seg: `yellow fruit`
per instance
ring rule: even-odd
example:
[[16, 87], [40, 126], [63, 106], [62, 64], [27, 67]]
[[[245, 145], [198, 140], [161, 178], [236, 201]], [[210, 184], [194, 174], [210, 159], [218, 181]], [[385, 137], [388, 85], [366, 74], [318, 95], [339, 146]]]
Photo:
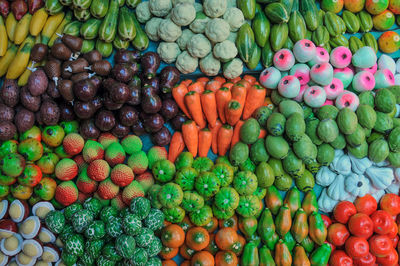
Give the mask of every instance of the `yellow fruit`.
[[13, 44], [12, 44], [4, 56], [0, 58], [0, 77], [2, 77], [7, 71], [9, 66], [13, 60], [18, 51], [18, 47]]
[[31, 14], [27, 13], [22, 18], [18, 23], [15, 30], [14, 41], [14, 43], [18, 45], [22, 43], [28, 35], [29, 31], [29, 27], [32, 16]]
[[8, 44], [8, 39], [6, 29], [3, 18], [0, 15], [0, 57], [5, 55], [5, 54], [7, 50]]
[[16, 27], [18, 23], [18, 22], [15, 18], [15, 17], [12, 12], [10, 12], [6, 19], [5, 24], [8, 37], [11, 41], [14, 41], [14, 36]]
[[46, 22], [48, 15], [48, 14], [45, 9], [46, 8], [42, 8], [38, 10], [33, 14], [32, 19], [30, 23], [30, 27], [29, 30], [31, 35], [33, 36], [37, 36], [42, 30]]
[[65, 14], [63, 13], [65, 12], [62, 12], [55, 15], [50, 16], [47, 20], [41, 34], [42, 38], [42, 43], [47, 45], [51, 37], [55, 32], [63, 20]]

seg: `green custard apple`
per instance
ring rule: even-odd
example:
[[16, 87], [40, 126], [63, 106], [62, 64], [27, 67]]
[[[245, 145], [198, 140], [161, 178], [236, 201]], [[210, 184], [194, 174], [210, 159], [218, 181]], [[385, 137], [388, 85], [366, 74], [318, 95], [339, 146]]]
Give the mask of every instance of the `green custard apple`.
[[137, 246], [144, 248], [148, 247], [153, 240], [154, 242], [155, 237], [154, 232], [148, 228], [144, 227], [142, 227], [139, 231], [139, 232], [135, 237], [135, 239]]
[[234, 174], [233, 168], [228, 164], [224, 163], [219, 163], [215, 164], [211, 172], [215, 174], [220, 182], [221, 187], [225, 187], [230, 185], [231, 184], [233, 180]]
[[234, 188], [230, 187], [223, 187], [225, 188], [221, 188], [219, 192], [215, 195], [215, 206], [219, 209], [224, 211], [229, 210], [234, 210], [238, 207], [239, 201], [239, 195], [237, 191]]
[[134, 261], [134, 265], [141, 266], [146, 266], [146, 264], [148, 260], [148, 255], [145, 248], [137, 247], [134, 251], [134, 253], [131, 260]]
[[163, 207], [167, 208], [171, 208], [179, 206], [181, 204], [183, 197], [183, 192], [180, 186], [174, 183], [170, 182], [162, 186], [160, 190], [158, 195], [158, 199]]
[[106, 224], [106, 232], [110, 237], [115, 238], [122, 234], [123, 230], [122, 222], [122, 218], [118, 217], [114, 217], [107, 223]]
[[127, 214], [126, 214], [122, 221], [122, 223], [123, 229], [126, 234], [134, 236], [138, 234], [142, 225], [141, 221], [136, 215], [129, 213]]
[[86, 199], [84, 203], [83, 202], [83, 207], [88, 210], [92, 212], [96, 218], [100, 212], [101, 211], [103, 206], [102, 205], [99, 199], [93, 197], [89, 197], [91, 198]]
[[162, 206], [158, 199], [158, 194], [161, 189], [161, 185], [157, 184], [153, 184], [148, 191], [147, 196], [151, 203], [151, 206], [154, 208], [160, 209]]
[[253, 173], [249, 171], [241, 171], [236, 174], [233, 180], [233, 185], [237, 192], [241, 195], [250, 195], [257, 189], [258, 183], [257, 176]]
[[103, 255], [99, 256], [97, 260], [97, 264], [95, 265], [102, 266], [114, 266], [115, 264], [115, 262], [114, 262], [110, 260], [109, 260], [103, 256], [101, 256]]
[[146, 248], [147, 254], [148, 252], [149, 257], [157, 256], [162, 249], [162, 245], [163, 246], [161, 241], [158, 237], [154, 237], [152, 242], [150, 242], [150, 243]]
[[136, 245], [135, 241], [133, 236], [122, 234], [116, 238], [115, 245], [116, 251], [117, 249], [118, 254], [124, 258], [129, 259], [133, 257]]
[[199, 209], [203, 207], [204, 205], [204, 201], [203, 197], [196, 192], [189, 191], [185, 191], [183, 194], [183, 199], [181, 205], [184, 210], [190, 213], [191, 212]]
[[244, 162], [239, 165], [239, 169], [242, 171], [247, 171], [254, 172], [256, 168], [256, 164], [249, 158], [247, 158]]
[[64, 214], [60, 211], [53, 210], [48, 213], [45, 219], [45, 222], [48, 229], [52, 232], [57, 234], [61, 233], [64, 227], [65, 223], [65, 219]]
[[164, 212], [165, 218], [166, 220], [172, 223], [177, 223], [181, 222], [184, 218], [186, 213], [185, 214], [185, 210], [182, 207], [178, 206], [174, 206], [176, 207], [168, 208], [162, 208], [163, 214]]
[[67, 252], [64, 249], [61, 254], [61, 258], [64, 263], [68, 266], [72, 266], [73, 265], [78, 261], [78, 257], [77, 256]]
[[149, 214], [143, 221], [143, 222], [145, 226], [153, 231], [156, 231], [162, 228], [164, 223], [164, 219], [165, 217], [163, 213], [163, 212], [158, 209], [152, 208], [149, 213]]
[[94, 221], [86, 228], [84, 233], [86, 238], [90, 240], [94, 240], [103, 238], [105, 235], [106, 234], [105, 229], [105, 225], [103, 221], [99, 220], [95, 221]]
[[185, 166], [185, 167], [180, 168], [176, 174], [175, 179], [175, 183], [176, 183], [181, 187], [183, 191], [193, 190], [196, 177], [198, 176], [198, 171], [195, 169], [189, 166]]
[[135, 215], [141, 220], [143, 220], [149, 214], [151, 207], [150, 199], [149, 201], [147, 198], [141, 197], [136, 197], [131, 200], [130, 209], [131, 213]]
[[77, 202], [67, 206], [64, 210], [64, 215], [66, 220], [69, 221], [70, 221], [73, 215], [77, 212], [83, 209], [83, 205]]
[[93, 259], [97, 259], [100, 256], [101, 252], [102, 249], [105, 243], [103, 239], [97, 239], [99, 240], [87, 241], [86, 240], [85, 249], [85, 253], [90, 255]]
[[86, 209], [82, 209], [74, 214], [71, 218], [71, 222], [74, 228], [74, 229], [77, 233], [81, 233], [91, 224], [94, 219], [94, 215], [91, 211]]
[[65, 248], [67, 252], [73, 255], [78, 256], [82, 256], [84, 252], [84, 239], [82, 235], [75, 234], [66, 240], [65, 244]]
[[219, 191], [220, 187], [220, 182], [215, 174], [211, 172], [204, 172], [197, 177], [195, 181], [195, 188], [199, 194], [206, 198], [209, 198], [213, 196]]

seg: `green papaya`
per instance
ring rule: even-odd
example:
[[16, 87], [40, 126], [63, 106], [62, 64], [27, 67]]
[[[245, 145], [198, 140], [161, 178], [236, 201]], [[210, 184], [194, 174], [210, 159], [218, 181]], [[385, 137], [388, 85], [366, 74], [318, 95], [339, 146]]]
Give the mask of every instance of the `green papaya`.
[[290, 15], [290, 18], [288, 23], [290, 39], [294, 42], [296, 42], [305, 38], [307, 30], [304, 18], [303, 17], [299, 10], [299, 0], [295, 0], [293, 5], [292, 12]]
[[261, 60], [262, 64], [265, 68], [269, 67], [273, 64], [273, 60], [274, 52], [271, 47], [269, 40], [267, 40], [267, 41], [262, 49], [261, 54]]
[[268, 135], [265, 140], [265, 146], [267, 151], [269, 155], [277, 159], [282, 159], [286, 157], [288, 153], [289, 149], [289, 145], [285, 139], [281, 136], [276, 136]]
[[375, 36], [368, 32], [369, 33], [366, 33], [362, 36], [361, 41], [363, 42], [364, 46], [368, 46], [372, 48], [373, 48], [376, 53], [378, 52], [378, 43], [375, 37]]
[[75, 11], [75, 9], [81, 10], [85, 10], [89, 9], [91, 4], [92, 0], [72, 0], [72, 4]]
[[322, 25], [320, 25], [312, 34], [312, 41], [318, 46], [325, 46], [329, 41], [329, 37], [330, 39], [329, 33], [326, 27]]
[[82, 22], [78, 21], [73, 21], [69, 23], [64, 27], [63, 33], [66, 34], [74, 36], [79, 36], [80, 32], [80, 29], [82, 25]]
[[330, 164], [333, 160], [335, 155], [335, 151], [333, 147], [329, 144], [325, 143], [318, 146], [317, 160], [322, 166], [326, 166]]
[[87, 40], [91, 40], [96, 38], [98, 35], [99, 28], [102, 22], [101, 20], [95, 18], [91, 18], [84, 23], [83, 23], [80, 29], [80, 33], [83, 38]]
[[257, 45], [263, 48], [265, 46], [269, 39], [270, 29], [270, 22], [261, 8], [260, 4], [256, 4], [256, 11], [254, 19], [252, 21], [252, 27]]
[[126, 41], [130, 41], [134, 39], [136, 35], [136, 30], [134, 21], [132, 16], [131, 13], [128, 8], [124, 7], [123, 7], [119, 9], [121, 10], [120, 11], [118, 19], [118, 34], [122, 40]]
[[351, 36], [349, 40], [349, 49], [351, 50], [352, 54], [353, 54], [358, 51], [358, 49], [362, 48], [364, 45], [363, 43], [359, 38], [355, 36]]
[[275, 2], [277, 3], [271, 3], [266, 6], [264, 10], [265, 13], [269, 20], [274, 23], [278, 24], [283, 23], [287, 23], [289, 20], [289, 14], [285, 6], [285, 5], [280, 2]]
[[134, 21], [135, 28], [136, 30], [136, 34], [135, 38], [131, 42], [134, 48], [140, 51], [146, 50], [148, 48], [149, 44], [149, 39], [146, 33], [141, 27], [139, 23], [136, 18], [135, 14], [132, 13], [131, 15]]
[[276, 52], [281, 49], [284, 45], [288, 37], [288, 24], [286, 23], [283, 23], [279, 24], [274, 24], [271, 28], [270, 36], [270, 40], [271, 48]]
[[361, 10], [357, 15], [360, 25], [360, 31], [365, 33], [371, 31], [373, 27], [373, 21], [372, 16], [365, 10]]
[[316, 30], [319, 25], [319, 20], [318, 9], [315, 1], [313, 0], [301, 0], [300, 3], [300, 11], [304, 18], [308, 30], [312, 31]]
[[334, 13], [330, 11], [327, 11], [324, 17], [324, 24], [328, 31], [331, 37], [335, 37], [340, 35], [344, 33], [341, 30], [340, 24], [341, 22], [339, 21], [340, 17]]
[[349, 33], [353, 34], [358, 32], [360, 28], [360, 22], [358, 17], [353, 13], [347, 10], [345, 10], [344, 12], [343, 10], [342, 17], [344, 22], [346, 26], [346, 31]]
[[250, 61], [251, 57], [254, 52], [254, 49], [256, 49], [255, 40], [254, 34], [252, 29], [249, 24], [245, 23], [240, 27], [236, 40], [236, 46], [238, 50], [239, 55], [243, 62], [247, 63]]
[[97, 39], [96, 44], [96, 50], [97, 50], [101, 53], [103, 57], [108, 57], [112, 54], [113, 48], [113, 47], [112, 43], [108, 43], [104, 42], [99, 39]]

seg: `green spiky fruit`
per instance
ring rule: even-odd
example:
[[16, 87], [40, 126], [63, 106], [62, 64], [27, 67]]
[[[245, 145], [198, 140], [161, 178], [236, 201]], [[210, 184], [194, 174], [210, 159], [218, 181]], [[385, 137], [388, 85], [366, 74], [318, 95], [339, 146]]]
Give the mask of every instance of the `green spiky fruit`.
[[149, 213], [147, 217], [144, 220], [144, 224], [145, 226], [153, 231], [155, 231], [161, 229], [163, 226], [165, 216], [164, 216], [163, 212], [158, 209], [156, 209], [152, 208]]
[[98, 221], [94, 221], [86, 228], [84, 233], [86, 238], [91, 240], [95, 240], [103, 238], [106, 233], [105, 229], [105, 225], [103, 221], [97, 220]]
[[83, 209], [83, 205], [77, 202], [70, 205], [64, 209], [64, 215], [67, 221], [70, 221], [73, 215], [77, 212]]
[[115, 246], [117, 251], [119, 255], [125, 258], [132, 258], [134, 254], [135, 250], [135, 245], [136, 247], [135, 241], [133, 236], [127, 235], [121, 235], [116, 239]]
[[140, 229], [142, 225], [140, 220], [136, 215], [129, 213], [125, 215], [125, 216], [123, 219], [123, 227], [124, 231], [126, 234], [134, 236], [138, 234]]
[[89, 225], [94, 220], [94, 216], [92, 212], [91, 211], [86, 209], [82, 209], [74, 214], [71, 219], [71, 222], [73, 226], [75, 231], [78, 233], [82, 233]]
[[88, 198], [87, 198], [83, 204], [83, 207], [88, 210], [92, 212], [95, 215], [93, 216], [98, 216], [102, 208], [102, 205], [99, 199], [92, 197]]
[[63, 249], [61, 256], [62, 261], [68, 266], [72, 266], [77, 262], [78, 258], [77, 256], [67, 252], [64, 250]]
[[150, 242], [150, 243], [146, 249], [149, 256], [152, 257], [158, 255], [162, 249], [162, 245], [163, 246], [161, 241], [158, 237], [154, 237], [152, 242]]
[[109, 242], [103, 247], [102, 251], [102, 255], [109, 260], [114, 261], [116, 262], [121, 260], [122, 258], [118, 253], [115, 247], [115, 243], [111, 242]]
[[65, 219], [64, 215], [61, 211], [57, 211], [53, 210], [48, 213], [45, 219], [45, 222], [48, 229], [54, 233], [58, 234], [61, 233], [65, 224]]
[[122, 223], [122, 219], [119, 217], [113, 217], [106, 225], [106, 232], [110, 237], [115, 238], [122, 234], [123, 230]]
[[149, 246], [154, 239], [155, 237], [154, 232], [148, 228], [144, 227], [142, 227], [139, 231], [139, 232], [135, 237], [136, 244], [140, 247], [144, 248]]
[[82, 256], [84, 252], [84, 239], [82, 235], [75, 234], [66, 240], [65, 244], [65, 248], [67, 252], [73, 255], [78, 256]]
[[142, 149], [143, 145], [141, 140], [138, 136], [134, 135], [128, 135], [121, 140], [121, 144], [126, 153], [131, 154], [138, 152]]
[[108, 223], [110, 221], [115, 217], [117, 217], [119, 213], [117, 209], [115, 207], [111, 206], [107, 206], [103, 208], [100, 213], [100, 218], [104, 223]]
[[91, 257], [95, 259], [96, 258], [101, 254], [101, 251], [105, 243], [103, 239], [98, 239], [100, 240], [86, 241], [85, 248], [85, 253], [89, 254]]
[[136, 197], [131, 200], [130, 209], [131, 213], [132, 213], [137, 216], [140, 220], [142, 220], [147, 217], [150, 211], [151, 207], [150, 200], [146, 199], [148, 198], [140, 197]]

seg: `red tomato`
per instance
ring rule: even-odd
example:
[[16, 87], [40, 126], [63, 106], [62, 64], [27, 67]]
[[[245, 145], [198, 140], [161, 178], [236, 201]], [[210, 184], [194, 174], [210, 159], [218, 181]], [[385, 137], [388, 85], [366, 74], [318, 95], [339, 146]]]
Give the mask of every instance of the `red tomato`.
[[327, 228], [332, 224], [332, 221], [328, 216], [321, 214], [321, 216], [325, 225], [326, 229]]
[[362, 258], [355, 258], [353, 259], [354, 265], [359, 266], [366, 266], [375, 265], [376, 257], [370, 253], [368, 253], [368, 255]]
[[394, 221], [390, 215], [390, 214], [385, 211], [381, 210], [376, 210], [371, 216], [374, 226], [374, 231], [375, 233], [385, 235], [383, 234], [388, 234], [392, 229]]
[[349, 238], [350, 234], [345, 225], [344, 225], [340, 223], [335, 223], [328, 227], [327, 238], [328, 242], [329, 242], [335, 246], [343, 246], [348, 238]]
[[348, 228], [351, 234], [359, 237], [363, 237], [368, 239], [373, 233], [373, 223], [370, 217], [366, 214], [360, 213], [354, 214], [356, 215], [351, 216], [348, 222]]
[[329, 260], [329, 265], [332, 266], [349, 266], [353, 265], [353, 260], [342, 250], [336, 250], [334, 251], [333, 251]]
[[352, 202], [346, 201], [341, 201], [343, 202], [339, 202], [335, 207], [333, 211], [333, 213], [335, 220], [343, 224], [346, 224], [351, 216], [357, 213], [357, 211], [355, 207]]
[[390, 254], [390, 253], [393, 248], [392, 243], [389, 237], [385, 235], [373, 235], [369, 240], [370, 252], [377, 257], [384, 257]]
[[380, 203], [380, 209], [387, 211], [388, 213], [392, 215], [396, 215], [400, 213], [400, 198], [398, 195], [391, 193], [387, 194], [386, 194], [381, 198]]
[[393, 248], [396, 248], [399, 241], [399, 236], [397, 235], [393, 238], [391, 238]]
[[389, 238], [393, 238], [398, 235], [398, 228], [396, 223], [394, 221], [393, 224], [389, 233], [387, 234]]
[[377, 202], [375, 198], [369, 194], [366, 194], [366, 195], [362, 197], [358, 197], [354, 202], [354, 204], [356, 208], [358, 213], [363, 213], [369, 215], [370, 215], [375, 211], [377, 210]]
[[369, 252], [369, 246], [367, 240], [363, 238], [354, 236], [350, 236], [347, 240], [345, 244], [345, 248], [346, 252], [350, 257], [355, 258], [361, 258], [367, 256]]
[[376, 257], [376, 261], [379, 265], [386, 266], [398, 265], [398, 254], [395, 249], [392, 248], [390, 253], [387, 256], [383, 257]]

